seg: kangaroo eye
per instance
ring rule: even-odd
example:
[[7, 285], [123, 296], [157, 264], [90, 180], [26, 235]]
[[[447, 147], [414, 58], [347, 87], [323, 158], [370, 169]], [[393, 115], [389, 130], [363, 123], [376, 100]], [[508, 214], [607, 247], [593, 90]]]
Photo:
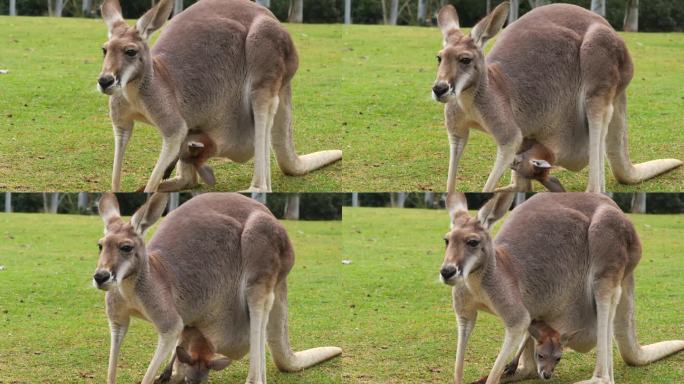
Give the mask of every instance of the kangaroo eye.
[[459, 62], [465, 65], [467, 65], [471, 63], [472, 59], [467, 57], [462, 57], [464, 58], [459, 59]]
[[107, 54], [107, 49], [104, 47], [102, 47], [102, 50], [103, 56]]
[[444, 239], [445, 243], [445, 246], [448, 246], [449, 242], [449, 240], [446, 236]]
[[556, 357], [556, 361], [557, 363], [560, 362], [561, 358], [562, 357], [558, 357], [557, 359]]
[[475, 239], [469, 239], [471, 240], [467, 240], [466, 243], [469, 247], [477, 247], [480, 243], [480, 241]]
[[442, 57], [438, 55], [437, 57], [436, 55], [436, 58], [438, 62], [438, 64], [441, 63], [442, 59]]
[[124, 245], [120, 247], [120, 250], [127, 253], [132, 251], [133, 249], [133, 247], [129, 245]]
[[124, 53], [129, 57], [135, 57], [137, 55], [137, 51], [133, 49], [126, 49]]
[[537, 354], [537, 358], [539, 359], [543, 359], [545, 357], [541, 354]]
[[99, 251], [102, 251], [103, 247], [102, 244], [99, 243], [97, 244]]

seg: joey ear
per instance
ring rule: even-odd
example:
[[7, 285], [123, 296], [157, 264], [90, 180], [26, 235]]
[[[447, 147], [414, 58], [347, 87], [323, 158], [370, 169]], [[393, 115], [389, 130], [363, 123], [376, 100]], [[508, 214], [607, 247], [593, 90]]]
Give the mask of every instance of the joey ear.
[[162, 27], [163, 25], [169, 17], [173, 8], [173, 2], [170, 0], [160, 0], [157, 4], [136, 21], [136, 28], [143, 39], [148, 39], [152, 33]]
[[541, 337], [540, 328], [539, 330], [538, 324], [533, 321], [528, 328], [528, 333], [537, 341], [539, 341]]
[[179, 362], [183, 363], [184, 364], [191, 365], [195, 363], [190, 355], [182, 346], [178, 345], [176, 348], [176, 356]]
[[197, 171], [202, 180], [210, 186], [214, 186], [216, 183], [216, 181], [213, 170], [210, 166], [206, 165], [203, 165], [197, 169]]
[[231, 360], [230, 359], [225, 357], [220, 357], [222, 358], [217, 358], [210, 361], [207, 365], [208, 368], [217, 371], [223, 370], [231, 364]]
[[495, 194], [478, 212], [478, 219], [483, 226], [487, 229], [491, 228], [495, 222], [502, 218], [509, 210], [515, 196], [515, 192], [510, 192], [504, 193], [500, 192]]
[[510, 7], [507, 0], [499, 5], [487, 16], [475, 25], [471, 31], [470, 34], [477, 46], [483, 49], [487, 41], [496, 35], [502, 28], [508, 17]]
[[456, 193], [452, 192], [447, 194], [446, 201], [446, 207], [449, 213], [450, 219], [450, 228], [453, 228], [455, 223], [459, 218], [464, 217], [468, 217], [468, 212], [467, 201], [464, 193]]
[[552, 165], [547, 161], [543, 159], [531, 159], [531, 162], [534, 167], [538, 169], [548, 169], [552, 167]]
[[104, 223], [106, 228], [112, 223], [117, 220], [121, 220], [118, 201], [114, 193], [108, 192], [102, 194], [97, 204], [99, 213]]
[[122, 16], [121, 8], [118, 0], [105, 0], [102, 4], [100, 8], [101, 13], [103, 20], [107, 26], [109, 31], [109, 37], [111, 38], [114, 29], [122, 25], [126, 25], [124, 20]]
[[441, 8], [438, 14], [437, 21], [445, 41], [448, 36], [451, 30], [460, 30], [459, 18], [456, 10], [454, 6], [450, 4], [448, 4]]
[[154, 193], [144, 205], [137, 210], [131, 219], [131, 224], [138, 235], [143, 236], [148, 229], [161, 217], [167, 205], [168, 199], [168, 193]]

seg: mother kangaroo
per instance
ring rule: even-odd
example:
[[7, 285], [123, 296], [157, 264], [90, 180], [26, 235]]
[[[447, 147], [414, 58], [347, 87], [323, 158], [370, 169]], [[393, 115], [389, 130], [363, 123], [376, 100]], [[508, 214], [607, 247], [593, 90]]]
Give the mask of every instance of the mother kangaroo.
[[[578, 6], [566, 4], [554, 4], [535, 8], [504, 29], [488, 56], [483, 55], [485, 44], [499, 32], [508, 17], [509, 3], [504, 1], [466, 35], [461, 31], [456, 9], [449, 4], [440, 10], [438, 20], [443, 36], [443, 49], [436, 55], [440, 66], [431, 92], [436, 101], [445, 103], [444, 115], [450, 143], [450, 156], [447, 191], [455, 190], [457, 167], [467, 141], [470, 128], [476, 128], [491, 135], [497, 146], [495, 163], [484, 187], [485, 192], [494, 191], [502, 175], [512, 162], [524, 138], [534, 139], [553, 152], [558, 165], [575, 172], [589, 166], [588, 192], [601, 192], [605, 190], [604, 159], [607, 155], [614, 176], [620, 183], [635, 184], [682, 165], [678, 159], [661, 159], [633, 165], [628, 155], [626, 89], [633, 75], [633, 64], [625, 43], [602, 17]], [[528, 181], [513, 174], [514, 189], [529, 190], [531, 186]]]
[[151, 384], [160, 365], [171, 353], [184, 327], [193, 327], [210, 339], [217, 351], [231, 359], [239, 359], [249, 353], [249, 371], [247, 383], [266, 384], [265, 347], [268, 342], [274, 362], [281, 370], [292, 371], [300, 370], [338, 355], [343, 351], [336, 347], [319, 347], [295, 353], [291, 350], [288, 337], [287, 276], [294, 263], [294, 252], [285, 229], [264, 205], [239, 194], [209, 193], [193, 198], [168, 214], [146, 246], [144, 239], [145, 231], [158, 220], [166, 206], [168, 194], [156, 193], [126, 222], [121, 218], [115, 194], [103, 194], [99, 202], [99, 211], [105, 225], [105, 235], [98, 243], [100, 254], [93, 282], [96, 287], [106, 292], [106, 310], [111, 332], [111, 344], [107, 383], [115, 384], [118, 355], [132, 315], [152, 322], [159, 336], [156, 350], [141, 384]]
[[[447, 247], [440, 273], [441, 280], [452, 287], [453, 306], [458, 320], [458, 341], [455, 368], [455, 384], [462, 384], [466, 346], [480, 309], [500, 317], [506, 329], [503, 345], [487, 379], [487, 384], [498, 384], [508, 358], [520, 345], [532, 320], [541, 320], [567, 338], [566, 346], [581, 352], [587, 352], [596, 346], [596, 364], [592, 378], [580, 383], [589, 384], [614, 384], [613, 365], [613, 337], [616, 341], [623, 360], [629, 365], [644, 365], [684, 349], [684, 340], [670, 340], [642, 346], [637, 342], [634, 288], [634, 271], [641, 257], [641, 244], [634, 226], [611, 199], [599, 194], [569, 193], [540, 193], [514, 209], [495, 237], [490, 236], [489, 228], [508, 211], [514, 194], [496, 194], [478, 213], [477, 219], [469, 216], [465, 196], [461, 194], [449, 194], [447, 203], [452, 220], [452, 229], [446, 236]], [[537, 374], [533, 353], [534, 345], [528, 345], [522, 359], [522, 369], [506, 381], [534, 378]]]

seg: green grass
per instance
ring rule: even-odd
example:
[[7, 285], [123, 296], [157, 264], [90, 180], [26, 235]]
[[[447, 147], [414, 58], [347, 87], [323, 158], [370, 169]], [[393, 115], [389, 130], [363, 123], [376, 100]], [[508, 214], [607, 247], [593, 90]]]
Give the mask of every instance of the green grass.
[[[0, 69], [8, 69], [10, 74], [0, 75], [0, 140], [4, 147], [0, 154], [0, 189], [19, 191], [100, 191], [110, 189], [113, 152], [113, 138], [106, 97], [96, 90], [96, 80], [101, 68], [101, 45], [108, 37], [103, 21], [92, 19], [0, 16]], [[294, 81], [294, 130], [296, 150], [301, 154], [326, 149], [343, 149], [341, 126], [346, 117], [337, 106], [336, 94], [338, 65], [343, 54], [340, 45], [341, 28], [337, 26], [288, 25], [300, 55], [300, 67]], [[161, 145], [160, 135], [154, 127], [137, 122], [123, 168], [122, 190], [131, 191], [146, 184], [156, 161]], [[284, 176], [272, 158], [273, 191], [341, 191], [342, 162], [335, 164], [302, 177]], [[216, 190], [243, 190], [250, 186], [254, 163], [238, 164], [222, 159], [214, 159], [209, 162], [214, 166], [217, 182]]]
[[[350, 372], [351, 382], [376, 383], [444, 383], [453, 381], [453, 366], [457, 341], [455, 316], [451, 308], [451, 289], [438, 281], [438, 270], [443, 260], [444, 244], [441, 236], [448, 231], [448, 220], [446, 211], [407, 209], [371, 208], [344, 208], [343, 215], [344, 257], [354, 261], [346, 269], [343, 277], [349, 297], [345, 303], [354, 313], [353, 321], [342, 324], [343, 328], [357, 328], [345, 351], [350, 360], [341, 369]], [[684, 215], [632, 215], [643, 244], [643, 255], [636, 272], [636, 301], [639, 341], [644, 344], [670, 339], [684, 339], [684, 278], [684, 240], [681, 235], [684, 230]], [[477, 324], [468, 344], [465, 368], [466, 383], [489, 373], [503, 340], [503, 325], [497, 317], [480, 312]], [[616, 383], [684, 383], [684, 352], [644, 367], [627, 367], [614, 349]], [[571, 383], [591, 377], [595, 363], [595, 352], [584, 354], [567, 351], [557, 369], [554, 382]]]
[[[386, 191], [445, 190], [449, 153], [448, 141], [443, 123], [443, 105], [431, 100], [431, 87], [436, 75], [436, 53], [441, 47], [441, 33], [435, 28], [371, 26], [354, 25], [343, 29], [342, 41], [345, 52], [340, 67], [340, 109], [344, 110], [347, 119], [343, 187], [348, 191]], [[630, 157], [635, 163], [659, 158], [684, 158], [684, 95], [681, 91], [684, 87], [684, 33], [652, 34], [623, 34], [635, 63], [635, 75], [628, 90], [629, 138]], [[481, 191], [494, 162], [496, 148], [491, 137], [473, 129], [460, 164], [457, 182], [460, 191]], [[684, 166], [674, 171], [636, 186], [619, 185], [607, 169], [607, 191], [679, 191], [684, 183]], [[587, 169], [581, 172], [555, 171], [567, 190], [583, 191], [586, 187]], [[508, 176], [504, 176], [501, 185], [508, 184]]]
[[[0, 214], [0, 264], [7, 269], [0, 271], [0, 383], [105, 383], [109, 343], [109, 332], [104, 307], [104, 293], [91, 287], [91, 276], [97, 262], [96, 242], [102, 235], [102, 223], [99, 217], [33, 214]], [[290, 336], [293, 347], [299, 350], [315, 346], [334, 345], [346, 348], [347, 335], [351, 330], [344, 331], [337, 321], [349, 311], [343, 298], [343, 286], [337, 283], [341, 274], [341, 222], [284, 222], [293, 242], [296, 254], [296, 263], [289, 277]], [[120, 383], [136, 383], [141, 380], [152, 357], [156, 343], [156, 334], [151, 323], [134, 319], [124, 342], [118, 371]], [[302, 372], [287, 374], [278, 372], [269, 356], [267, 361], [269, 383], [337, 383], [343, 381], [341, 367], [346, 365], [346, 355]], [[212, 383], [245, 382], [249, 362], [246, 357], [222, 372], [212, 375]]]

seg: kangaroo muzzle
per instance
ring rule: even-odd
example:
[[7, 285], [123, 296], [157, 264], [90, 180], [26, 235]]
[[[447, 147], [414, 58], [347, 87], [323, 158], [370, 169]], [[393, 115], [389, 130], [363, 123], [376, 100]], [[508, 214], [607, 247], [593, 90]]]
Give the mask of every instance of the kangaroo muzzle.
[[98, 289], [107, 290], [113, 281], [115, 281], [115, 275], [107, 270], [103, 270], [99, 269], [93, 276], [93, 283]]

